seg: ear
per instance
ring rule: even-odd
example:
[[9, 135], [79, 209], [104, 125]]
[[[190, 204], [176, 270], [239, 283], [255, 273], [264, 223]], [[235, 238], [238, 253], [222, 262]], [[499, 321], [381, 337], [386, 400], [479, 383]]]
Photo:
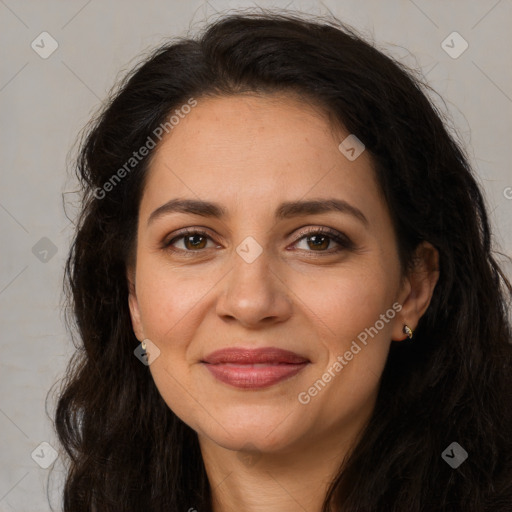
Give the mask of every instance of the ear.
[[136, 294], [135, 283], [135, 273], [133, 268], [127, 268], [126, 273], [127, 280], [128, 284], [129, 293], [128, 297], [129, 307], [132, 325], [133, 330], [138, 340], [141, 341], [145, 339], [141, 318], [139, 306]]
[[424, 241], [418, 245], [413, 258], [413, 264], [404, 279], [400, 292], [398, 301], [402, 306], [397, 318], [393, 331], [392, 339], [396, 341], [404, 340], [407, 336], [403, 331], [404, 325], [408, 325], [414, 332], [418, 323], [430, 304], [434, 289], [437, 283], [439, 276], [439, 254], [436, 248], [428, 242]]

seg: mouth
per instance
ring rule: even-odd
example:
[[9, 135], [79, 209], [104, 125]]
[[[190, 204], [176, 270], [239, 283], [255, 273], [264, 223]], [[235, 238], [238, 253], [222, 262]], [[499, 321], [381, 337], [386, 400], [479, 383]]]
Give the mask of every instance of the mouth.
[[255, 389], [269, 387], [294, 376], [304, 369], [311, 362], [306, 358], [292, 352], [272, 347], [255, 349], [235, 348], [218, 350], [210, 354], [201, 362], [217, 380], [235, 387], [245, 389]]

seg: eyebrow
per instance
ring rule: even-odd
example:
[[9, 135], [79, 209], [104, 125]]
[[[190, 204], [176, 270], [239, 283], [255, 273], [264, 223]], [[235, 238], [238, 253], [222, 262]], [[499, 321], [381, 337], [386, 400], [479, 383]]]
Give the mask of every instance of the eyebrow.
[[[330, 198], [320, 199], [284, 202], [280, 204], [275, 213], [276, 220], [281, 220], [301, 216], [319, 214], [333, 212], [339, 212], [353, 216], [367, 227], [369, 223], [362, 211], [345, 201], [340, 199]], [[208, 201], [188, 199], [172, 199], [159, 207], [152, 212], [148, 218], [147, 225], [164, 216], [173, 213], [183, 213], [192, 214], [204, 217], [224, 219], [228, 216], [226, 209], [217, 203]]]

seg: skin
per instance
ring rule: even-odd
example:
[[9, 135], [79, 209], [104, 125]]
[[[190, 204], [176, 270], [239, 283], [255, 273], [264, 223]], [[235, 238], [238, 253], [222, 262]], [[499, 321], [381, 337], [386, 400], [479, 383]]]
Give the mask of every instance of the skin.
[[[139, 212], [135, 268], [126, 269], [130, 287], [129, 303], [134, 332], [139, 340], [149, 339], [161, 352], [149, 367], [156, 386], [169, 407], [197, 433], [213, 495], [214, 511], [319, 511], [328, 485], [374, 408], [377, 390], [391, 342], [405, 339], [404, 323], [414, 329], [427, 308], [438, 277], [436, 250], [426, 242], [419, 247], [416, 272], [401, 273], [394, 229], [366, 151], [350, 162], [337, 147], [348, 134], [333, 128], [319, 110], [294, 97], [277, 95], [267, 96], [243, 95], [219, 98], [198, 98], [198, 105], [162, 140], [153, 157]], [[291, 378], [265, 389], [238, 389], [215, 379], [199, 361], [213, 350], [234, 346], [251, 348], [273, 346], [293, 351], [311, 360], [305, 369]], [[306, 405], [298, 402], [298, 394], [307, 390], [347, 351], [360, 333], [377, 322], [395, 302], [403, 307]], [[367, 219], [367, 226], [352, 214], [337, 212], [311, 214], [275, 221], [274, 212], [283, 201], [338, 198], [359, 209]], [[186, 213], [169, 213], [147, 224], [151, 212], [175, 197], [213, 201], [225, 207], [229, 215], [223, 220]], [[338, 244], [328, 237], [319, 247], [301, 231], [328, 227], [348, 236], [354, 245], [333, 254]], [[205, 229], [209, 236], [194, 239], [199, 249], [182, 237], [169, 248], [161, 247], [180, 229], [194, 227]], [[235, 250], [249, 235], [261, 246], [262, 254], [249, 264]]]

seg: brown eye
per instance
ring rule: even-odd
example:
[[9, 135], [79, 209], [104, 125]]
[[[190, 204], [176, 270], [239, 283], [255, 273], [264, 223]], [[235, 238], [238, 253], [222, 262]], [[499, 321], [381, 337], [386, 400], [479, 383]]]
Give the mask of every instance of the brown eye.
[[[194, 252], [198, 252], [209, 247], [207, 247], [208, 240], [212, 239], [206, 232], [198, 230], [189, 230], [183, 232], [177, 236], [166, 242], [165, 241], [162, 247], [173, 251]], [[177, 246], [179, 241], [181, 243], [181, 247]]]
[[[295, 243], [295, 246], [305, 240], [305, 247], [297, 247], [301, 250], [304, 250], [308, 252], [314, 252], [331, 254], [339, 252], [345, 249], [349, 249], [354, 247], [354, 245], [349, 238], [345, 235], [336, 231], [325, 228], [305, 232]], [[338, 247], [332, 248], [333, 245]]]
[[332, 241], [330, 237], [324, 235], [320, 235], [309, 235], [306, 237], [307, 243], [310, 248], [315, 250], [320, 249], [327, 249], [331, 241]]
[[205, 248], [206, 242], [206, 237], [199, 235], [195, 234], [197, 235], [187, 235], [181, 238], [185, 239], [184, 240], [184, 244], [187, 249], [201, 249]]

